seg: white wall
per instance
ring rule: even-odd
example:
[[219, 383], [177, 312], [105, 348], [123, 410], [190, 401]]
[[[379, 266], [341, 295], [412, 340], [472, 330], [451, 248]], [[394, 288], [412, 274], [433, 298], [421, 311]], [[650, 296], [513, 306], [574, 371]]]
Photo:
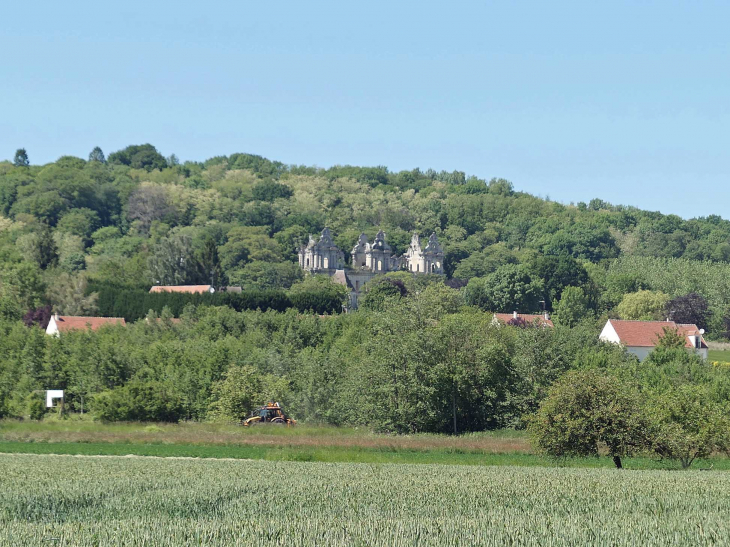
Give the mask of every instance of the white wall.
[[650, 354], [654, 347], [648, 347], [644, 346], [636, 347], [627, 346], [626, 349], [628, 352], [634, 355], [641, 361], [642, 361]]
[[58, 336], [59, 332], [54, 316], [51, 316], [51, 318], [46, 330], [46, 334]]
[[620, 338], [611, 324], [608, 320], [599, 336], [600, 340], [617, 344], [620, 344]]

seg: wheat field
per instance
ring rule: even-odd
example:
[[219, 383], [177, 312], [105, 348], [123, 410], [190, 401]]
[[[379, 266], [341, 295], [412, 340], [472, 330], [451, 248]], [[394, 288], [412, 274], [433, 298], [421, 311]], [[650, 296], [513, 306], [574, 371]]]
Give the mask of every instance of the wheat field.
[[385, 465], [110, 457], [0, 455], [0, 545], [103, 546], [413, 546], [522, 545], [529, 546], [728, 545], [730, 541], [730, 474], [723, 472], [638, 471], [593, 469], [449, 466], [439, 465]]

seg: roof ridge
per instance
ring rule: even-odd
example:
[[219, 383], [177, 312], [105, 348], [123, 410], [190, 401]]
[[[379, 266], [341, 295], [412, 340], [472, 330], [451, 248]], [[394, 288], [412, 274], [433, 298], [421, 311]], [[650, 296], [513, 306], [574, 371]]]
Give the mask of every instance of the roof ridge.
[[58, 314], [58, 318], [64, 317], [83, 318], [104, 319], [123, 319], [123, 317], [98, 316], [82, 316], [66, 315]]

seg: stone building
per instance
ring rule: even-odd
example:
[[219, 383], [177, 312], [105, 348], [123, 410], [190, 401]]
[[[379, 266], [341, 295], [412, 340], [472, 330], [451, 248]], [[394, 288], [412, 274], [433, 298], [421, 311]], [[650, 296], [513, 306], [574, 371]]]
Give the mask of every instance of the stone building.
[[443, 267], [444, 253], [438, 241], [436, 234], [434, 232], [429, 238], [428, 242], [424, 250], [422, 247], [420, 237], [414, 233], [409, 247], [405, 254], [404, 261], [407, 270], [416, 273], [426, 273], [443, 274]]
[[319, 241], [315, 241], [310, 234], [308, 245], [300, 249], [299, 254], [299, 259], [300, 267], [306, 271], [313, 273], [326, 273], [331, 275], [337, 270], [343, 268], [345, 264], [344, 253], [334, 244], [329, 229], [325, 228], [322, 232]]
[[358, 301], [363, 285], [377, 275], [397, 271], [409, 271], [415, 274], [443, 274], [444, 253], [435, 233], [430, 236], [426, 247], [422, 248], [420, 237], [414, 233], [408, 251], [402, 256], [395, 256], [386, 240], [386, 235], [381, 229], [371, 244], [364, 233], [360, 235], [356, 244], [351, 251], [351, 265], [345, 265], [344, 254], [333, 242], [329, 229], [325, 227], [318, 242], [310, 236], [308, 245], [302, 247], [299, 252], [299, 262], [302, 269], [313, 274], [320, 273], [332, 276], [335, 281], [347, 286], [350, 291], [349, 308], [357, 308]]

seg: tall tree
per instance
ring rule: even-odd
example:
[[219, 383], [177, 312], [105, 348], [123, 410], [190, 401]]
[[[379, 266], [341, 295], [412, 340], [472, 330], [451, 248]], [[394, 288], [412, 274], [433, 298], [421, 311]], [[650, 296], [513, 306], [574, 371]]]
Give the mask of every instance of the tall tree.
[[106, 158], [102, 150], [99, 146], [95, 146], [89, 155], [89, 161], [92, 162], [106, 163]]
[[47, 295], [52, 304], [55, 311], [62, 314], [80, 316], [92, 316], [96, 314], [98, 310], [97, 305], [98, 293], [86, 294], [87, 290], [87, 281], [84, 275], [78, 275], [74, 276], [67, 273], [62, 273], [48, 286]]
[[153, 253], [148, 260], [148, 266], [153, 282], [162, 285], [182, 285], [206, 281], [200, 268], [200, 263], [194, 255], [191, 236], [183, 234], [175, 234], [161, 240], [153, 249]]
[[30, 165], [28, 155], [25, 148], [17, 149], [14, 157], [13, 164], [17, 167], [26, 167]]
[[212, 238], [207, 238], [199, 257], [200, 266], [203, 274], [208, 276], [211, 284], [216, 290], [222, 286], [226, 286], [227, 280], [223, 271], [218, 253], [218, 249], [216, 243]]
[[58, 260], [58, 250], [50, 228], [47, 224], [41, 224], [39, 229], [33, 232], [24, 235], [18, 238], [16, 245], [28, 262], [36, 263], [41, 269], [45, 269], [56, 264]]

